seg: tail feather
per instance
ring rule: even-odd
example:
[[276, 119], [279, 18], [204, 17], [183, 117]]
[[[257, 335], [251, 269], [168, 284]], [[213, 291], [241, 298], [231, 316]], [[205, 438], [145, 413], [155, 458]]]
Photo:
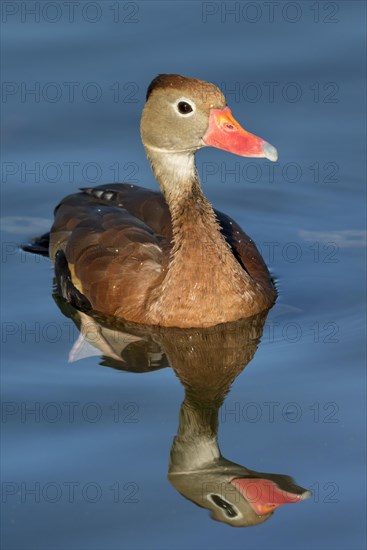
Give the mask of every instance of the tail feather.
[[48, 257], [49, 255], [49, 251], [50, 233], [46, 233], [34, 239], [29, 243], [22, 245], [21, 247], [24, 251]]

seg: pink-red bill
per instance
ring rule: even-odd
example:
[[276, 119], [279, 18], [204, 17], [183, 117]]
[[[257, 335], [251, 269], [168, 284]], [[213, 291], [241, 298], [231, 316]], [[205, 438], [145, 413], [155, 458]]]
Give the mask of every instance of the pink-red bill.
[[229, 107], [222, 109], [211, 109], [209, 119], [209, 127], [203, 139], [205, 145], [212, 146], [241, 156], [262, 158], [266, 158], [275, 162], [278, 158], [277, 150], [272, 145], [260, 138], [248, 132], [235, 120]]
[[259, 515], [264, 515], [270, 513], [283, 504], [295, 503], [310, 497], [311, 493], [308, 491], [298, 494], [290, 492], [280, 489], [276, 483], [268, 479], [254, 478], [239, 478], [231, 480], [231, 483], [249, 503], [255, 512]]

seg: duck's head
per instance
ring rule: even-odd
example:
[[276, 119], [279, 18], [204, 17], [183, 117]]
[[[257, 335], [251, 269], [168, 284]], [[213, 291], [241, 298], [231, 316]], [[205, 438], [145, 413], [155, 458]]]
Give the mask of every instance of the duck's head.
[[201, 507], [210, 509], [212, 519], [223, 522], [235, 527], [246, 527], [260, 524], [268, 520], [278, 508], [285, 504], [296, 503], [310, 498], [311, 492], [295, 484], [291, 477], [283, 474], [266, 473], [249, 470], [220, 456], [217, 460], [204, 464], [202, 469], [190, 472], [175, 473], [172, 463], [168, 477], [171, 483], [181, 494]]
[[241, 156], [266, 158], [272, 161], [277, 161], [277, 149], [262, 139], [246, 131], [234, 118], [223, 94], [216, 86], [205, 81], [173, 74], [164, 74], [156, 77], [151, 83], [148, 89], [146, 103], [143, 111], [141, 123], [141, 132], [142, 140], [147, 150], [156, 151], [163, 153], [179, 153], [183, 152], [192, 153], [205, 146], [211, 146], [228, 151]]

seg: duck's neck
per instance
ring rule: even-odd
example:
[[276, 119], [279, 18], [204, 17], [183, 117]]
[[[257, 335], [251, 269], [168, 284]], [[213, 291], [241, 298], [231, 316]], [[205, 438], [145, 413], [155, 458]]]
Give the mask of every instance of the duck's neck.
[[217, 439], [218, 425], [218, 412], [219, 404], [210, 403], [206, 406], [202, 404], [192, 403], [186, 397], [181, 407], [178, 434], [175, 438], [171, 449], [170, 466], [170, 473], [185, 473], [210, 466], [221, 457]]
[[205, 229], [205, 234], [214, 237], [218, 237], [218, 242], [223, 241], [219, 232], [220, 229], [215, 217], [214, 211], [202, 192], [197, 171], [195, 165], [194, 154], [190, 152], [164, 153], [147, 148], [148, 156], [151, 162], [153, 171], [163, 193], [171, 214], [174, 244], [178, 250], [188, 240], [192, 241], [196, 229], [202, 233]]
[[173, 153], [163, 153], [147, 149], [153, 171], [163, 193], [171, 214], [173, 243], [170, 268], [175, 277], [176, 285], [183, 267], [188, 265], [193, 266], [197, 269], [198, 279], [205, 276], [209, 265], [213, 276], [216, 269], [234, 288], [236, 284], [235, 279], [242, 279], [244, 273], [235, 259], [230, 248], [221, 233], [221, 229], [211, 205], [203, 194], [195, 164], [194, 154], [185, 152]]

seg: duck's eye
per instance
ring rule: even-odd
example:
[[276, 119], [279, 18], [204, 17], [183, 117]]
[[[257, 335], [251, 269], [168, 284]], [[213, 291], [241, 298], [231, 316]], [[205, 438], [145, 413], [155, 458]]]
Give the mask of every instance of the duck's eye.
[[237, 513], [230, 503], [229, 503], [223, 499], [218, 495], [214, 494], [211, 494], [210, 497], [213, 502], [219, 507], [224, 510], [225, 514], [230, 518], [232, 518], [237, 517]]
[[193, 109], [190, 104], [184, 101], [180, 101], [177, 105], [178, 111], [183, 115], [191, 113], [193, 110]]

